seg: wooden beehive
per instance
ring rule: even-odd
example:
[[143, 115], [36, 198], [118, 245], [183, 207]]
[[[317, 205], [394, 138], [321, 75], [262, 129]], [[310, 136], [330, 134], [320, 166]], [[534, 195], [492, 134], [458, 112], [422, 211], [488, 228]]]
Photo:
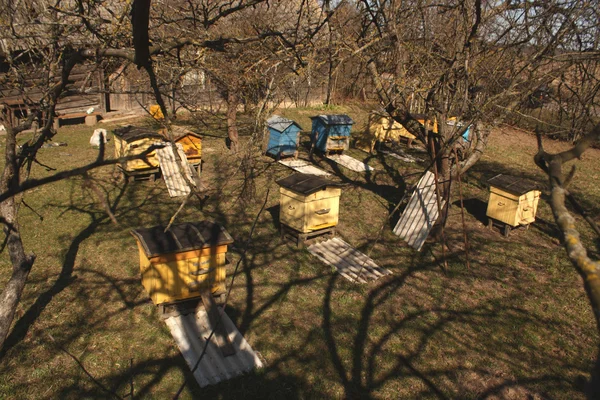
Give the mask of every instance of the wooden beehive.
[[200, 288], [208, 286], [215, 297], [226, 292], [226, 258], [227, 246], [233, 242], [232, 238], [222, 226], [209, 221], [202, 221], [195, 223], [185, 223], [172, 226], [165, 232], [165, 226], [158, 226], [133, 230], [132, 234], [137, 240], [139, 251], [141, 279], [142, 283], [155, 305], [183, 300], [200, 296]]
[[[194, 166], [200, 166], [202, 159], [202, 137], [198, 134], [190, 130], [180, 127], [173, 127], [172, 132], [174, 141], [182, 145], [184, 152], [189, 163]], [[161, 129], [159, 132], [168, 142], [168, 135], [165, 129]]]
[[522, 178], [500, 174], [487, 181], [490, 187], [490, 196], [486, 213], [489, 218], [503, 223], [510, 227], [515, 227], [521, 225], [527, 225], [535, 221], [538, 203], [541, 192], [537, 188], [535, 184]]
[[312, 121], [311, 139], [312, 145], [324, 153], [328, 153], [332, 151], [337, 151], [341, 152], [349, 148], [349, 142], [352, 126], [354, 122], [348, 115], [320, 115], [319, 116], [311, 117]]
[[[163, 137], [159, 134], [147, 128], [141, 127], [129, 126], [118, 128], [113, 130], [115, 147], [115, 158], [130, 156], [140, 154], [147, 150], [152, 145], [158, 143], [162, 143]], [[125, 172], [132, 173], [150, 171], [158, 169], [159, 164], [154, 150], [147, 155], [145, 160], [143, 159], [130, 160], [120, 165]]]
[[291, 156], [297, 156], [298, 149], [299, 135], [302, 128], [295, 122], [277, 115], [274, 115], [266, 121], [267, 126], [268, 140], [265, 153], [274, 157]]
[[302, 233], [306, 233], [336, 226], [339, 218], [339, 201], [341, 193], [340, 184], [318, 176], [300, 173], [296, 173], [286, 178], [276, 181], [280, 186], [280, 223]]

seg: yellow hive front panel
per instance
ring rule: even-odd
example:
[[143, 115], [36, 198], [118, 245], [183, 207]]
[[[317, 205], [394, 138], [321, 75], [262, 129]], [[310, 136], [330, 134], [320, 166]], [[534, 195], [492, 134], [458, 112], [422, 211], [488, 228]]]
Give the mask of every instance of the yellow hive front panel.
[[519, 201], [512, 198], [509, 198], [491, 191], [486, 215], [491, 218], [505, 223], [512, 226], [516, 226], [518, 224], [517, 215], [519, 208]]
[[[181, 253], [166, 254], [148, 259], [142, 247], [138, 244], [140, 255], [140, 264], [142, 283], [155, 305], [199, 296], [198, 288], [203, 284], [209, 285], [213, 293], [225, 291], [226, 267], [226, 245]], [[207, 273], [197, 273], [207, 269]]]
[[337, 225], [339, 212], [339, 197], [333, 197], [312, 201], [306, 203], [305, 216], [306, 214], [304, 229], [306, 231], [311, 231], [325, 228]]
[[304, 230], [305, 202], [297, 199], [281, 192], [280, 199], [280, 223], [284, 224], [297, 230], [303, 232]]
[[523, 224], [529, 224], [534, 222], [537, 210], [539, 199], [541, 192], [533, 190], [521, 196], [520, 198], [518, 223]]

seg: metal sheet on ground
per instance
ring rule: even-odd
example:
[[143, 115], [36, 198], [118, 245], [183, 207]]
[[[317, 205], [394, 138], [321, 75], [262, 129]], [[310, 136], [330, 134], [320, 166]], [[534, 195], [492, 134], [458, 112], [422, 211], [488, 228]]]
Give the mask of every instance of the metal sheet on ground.
[[307, 161], [303, 160], [280, 160], [279, 163], [297, 171], [303, 173], [315, 175], [320, 176], [327, 176], [332, 175], [314, 166]]
[[[227, 357], [223, 356], [213, 336], [208, 344], [206, 352], [193, 374], [200, 387], [218, 383], [235, 377], [251, 371], [256, 368], [262, 368], [263, 365], [258, 356], [238, 330], [228, 316], [219, 308], [222, 318], [222, 322], [227, 330], [229, 339], [236, 351], [233, 355]], [[206, 339], [210, 336], [211, 330], [208, 316], [205, 309], [201, 308], [194, 314], [180, 315], [167, 318], [165, 322], [170, 329], [171, 333], [190, 369], [195, 366], [207, 342]]]
[[[439, 213], [435, 188], [435, 178], [433, 173], [427, 171], [418, 183], [416, 188], [411, 197], [407, 206], [393, 231], [397, 235], [403, 239], [412, 247], [419, 251], [424, 243], [437, 219]], [[440, 207], [445, 206], [442, 200]]]
[[339, 154], [337, 155], [331, 155], [327, 157], [329, 159], [353, 171], [358, 172], [363, 172], [375, 170], [375, 168], [370, 166], [365, 163], [347, 155], [343, 154]]
[[[190, 193], [190, 190], [178, 167], [171, 145], [169, 144], [164, 147], [156, 150], [156, 152], [163, 178], [167, 187], [170, 197], [176, 197], [185, 196]], [[194, 182], [191, 169], [184, 152], [181, 144], [177, 143], [178, 154], [183, 163], [186, 175], [190, 182]]]
[[323, 242], [313, 244], [308, 247], [308, 251], [326, 264], [334, 266], [340, 274], [350, 281], [363, 283], [376, 280], [383, 276], [391, 274], [391, 271], [379, 266], [369, 257], [357, 250], [341, 239], [336, 237]]
[[417, 161], [423, 161], [419, 159], [417, 159], [407, 154], [399, 154], [395, 152], [383, 150], [379, 151], [383, 154], [385, 154], [398, 159], [405, 162], [409, 163], [413, 163]]

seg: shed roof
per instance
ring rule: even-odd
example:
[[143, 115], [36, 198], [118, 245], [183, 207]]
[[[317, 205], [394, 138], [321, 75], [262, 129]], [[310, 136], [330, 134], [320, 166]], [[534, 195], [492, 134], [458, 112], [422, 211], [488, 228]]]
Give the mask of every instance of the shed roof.
[[154, 138], [161, 139], [164, 137], [156, 132], [148, 128], [129, 125], [123, 127], [117, 128], [112, 131], [117, 136], [129, 143], [136, 140], [144, 138]]
[[277, 115], [272, 115], [266, 122], [268, 127], [277, 130], [278, 132], [282, 132], [289, 128], [292, 125], [296, 125], [300, 129], [302, 129], [300, 125], [294, 121]]
[[276, 181], [277, 184], [292, 191], [307, 195], [318, 191], [327, 187], [339, 187], [344, 186], [344, 184], [332, 181], [323, 177], [310, 174], [296, 173], [295, 174]]
[[313, 119], [320, 119], [324, 124], [329, 125], [351, 125], [355, 123], [348, 115], [342, 114], [337, 115], [319, 115], [310, 118]]
[[164, 254], [181, 252], [200, 249], [215, 246], [233, 243], [233, 239], [225, 229], [220, 225], [207, 220], [198, 222], [173, 225], [165, 232], [165, 226], [157, 226], [149, 228], [141, 228], [131, 231], [132, 235], [139, 241], [148, 257], [152, 257]]
[[515, 195], [520, 196], [529, 192], [533, 190], [539, 190], [538, 184], [532, 181], [528, 180], [524, 178], [501, 174], [495, 176], [487, 181], [490, 186], [493, 186], [506, 191], [510, 193]]

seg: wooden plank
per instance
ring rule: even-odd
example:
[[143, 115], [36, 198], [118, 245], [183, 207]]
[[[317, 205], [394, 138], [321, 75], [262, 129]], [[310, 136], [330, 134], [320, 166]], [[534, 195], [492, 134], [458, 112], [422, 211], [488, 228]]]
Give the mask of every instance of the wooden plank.
[[221, 314], [220, 314], [209, 287], [207, 286], [201, 286], [199, 291], [210, 322], [211, 328], [215, 332], [214, 335], [217, 341], [219, 347], [224, 357], [232, 356], [236, 352], [228, 336], [225, 325], [221, 319]]
[[325, 247], [321, 243], [317, 243], [319, 244], [312, 245], [308, 248], [310, 252], [326, 264], [334, 266], [339, 273], [347, 279], [353, 282], [367, 283], [367, 281], [358, 275], [359, 270], [354, 268], [350, 265], [344, 262], [345, 261], [332, 253]]
[[[424, 243], [428, 235], [439, 215], [436, 192], [435, 191], [435, 176], [428, 170], [418, 183], [417, 187], [412, 195], [406, 208], [400, 219], [394, 229], [394, 233], [402, 238], [412, 247], [419, 251]], [[443, 200], [439, 207], [445, 206]]]
[[[373, 274], [379, 277], [392, 273], [388, 270], [381, 269], [372, 259], [354, 248], [350, 248], [349, 256], [358, 263], [362, 266], [362, 265]], [[341, 239], [337, 238], [333, 238], [332, 242], [336, 242], [341, 244], [345, 243]]]

